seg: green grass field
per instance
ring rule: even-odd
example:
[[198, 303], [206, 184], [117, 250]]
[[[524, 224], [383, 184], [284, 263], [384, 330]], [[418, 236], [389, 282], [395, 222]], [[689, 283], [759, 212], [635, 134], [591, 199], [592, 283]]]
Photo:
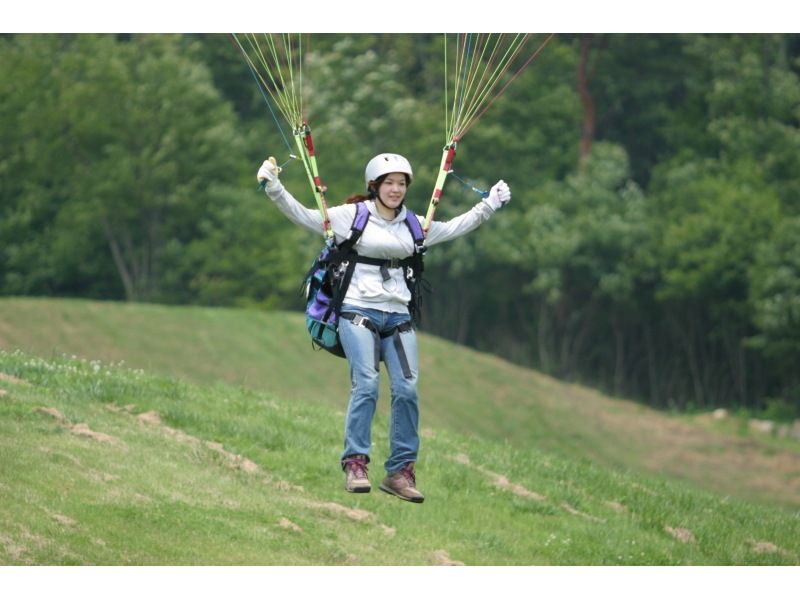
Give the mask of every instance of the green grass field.
[[[800, 565], [800, 512], [798, 508], [798, 452], [793, 446], [739, 434], [617, 401], [421, 334], [423, 439], [418, 480], [427, 502], [413, 506], [378, 491], [358, 496], [344, 492], [338, 463], [348, 382], [345, 362], [311, 351], [298, 316], [291, 314], [52, 300], [8, 299], [0, 301], [0, 488], [0, 564], [209, 565], [419, 565], [463, 563], [469, 565]], [[379, 482], [386, 453], [386, 408], [375, 419], [372, 478]], [[760, 464], [768, 468], [750, 480]]]

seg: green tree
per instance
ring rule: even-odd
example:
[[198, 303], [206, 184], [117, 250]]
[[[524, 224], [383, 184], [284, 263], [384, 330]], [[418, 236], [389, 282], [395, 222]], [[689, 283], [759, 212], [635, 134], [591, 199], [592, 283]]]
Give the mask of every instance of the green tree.
[[776, 228], [772, 236], [760, 244], [749, 274], [751, 279], [750, 298], [754, 311], [754, 320], [760, 332], [751, 341], [754, 346], [764, 353], [774, 369], [780, 383], [769, 390], [781, 395], [786, 399], [794, 401], [795, 409], [800, 408], [800, 375], [796, 366], [800, 361], [800, 242], [800, 218], [794, 217], [783, 221]]
[[[197, 215], [207, 208], [209, 181], [234, 183], [241, 177], [243, 161], [233, 111], [219, 96], [204, 65], [195, 63], [180, 37], [145, 35], [123, 40], [107, 35], [34, 35], [4, 40], [2, 68], [6, 71], [1, 79], [16, 82], [15, 90], [3, 94], [3, 126], [14, 129], [2, 151], [3, 168], [13, 170], [16, 188], [3, 189], [5, 216], [15, 222], [27, 221], [28, 230], [5, 230], [4, 292], [105, 292], [114, 287], [107, 274], [114, 269], [127, 299], [168, 300], [173, 290], [161, 285], [181, 254], [175, 250], [197, 235]], [[84, 273], [87, 288], [75, 283], [74, 273]], [[14, 112], [16, 127], [9, 126], [9, 113]], [[100, 283], [93, 276], [106, 273]]]
[[332, 204], [352, 194], [364, 192], [363, 174], [366, 163], [372, 156], [382, 152], [395, 152], [408, 156], [415, 168], [415, 179], [412, 191], [420, 187], [431, 188], [436, 164], [425, 160], [425, 156], [433, 156], [436, 147], [440, 153], [442, 143], [438, 139], [439, 128], [431, 126], [430, 106], [414, 97], [409, 90], [393, 52], [380, 53], [370, 48], [366, 50], [351, 37], [342, 37], [326, 53], [310, 52], [306, 58], [308, 114], [318, 151], [322, 177], [331, 190]]
[[783, 206], [795, 214], [800, 214], [800, 90], [800, 78], [797, 71], [797, 57], [793, 62], [788, 52], [788, 37], [779, 35], [742, 35], [729, 38], [724, 45], [716, 38], [703, 37], [692, 38], [691, 52], [710, 53], [713, 81], [707, 96], [709, 114], [708, 133], [717, 143], [719, 157], [732, 171], [757, 168], [764, 180], [773, 184]]
[[605, 334], [604, 345], [613, 343], [615, 352], [613, 380], [617, 391], [621, 393], [626, 351], [622, 321], [625, 315], [631, 316], [636, 273], [631, 268], [635, 254], [646, 235], [644, 216], [644, 194], [631, 180], [627, 155], [621, 147], [604, 143], [595, 143], [582, 173], [569, 176], [561, 183], [549, 183], [542, 188], [535, 204], [528, 209], [525, 222], [527, 230], [518, 256], [534, 267], [528, 292], [541, 297], [536, 331], [539, 360], [544, 368], [565, 377], [579, 378], [582, 367], [595, 360], [590, 347], [597, 339], [597, 333]]
[[780, 215], [780, 204], [771, 186], [764, 182], [758, 169], [730, 171], [715, 161], [685, 164], [658, 175], [651, 223], [652, 237], [660, 273], [654, 296], [663, 306], [677, 348], [684, 357], [692, 385], [691, 400], [700, 406], [714, 401], [713, 397], [723, 393], [743, 403], [748, 397], [746, 355], [743, 340], [749, 333], [750, 317], [748, 306], [748, 270], [753, 263], [758, 242], [770, 234]]
[[303, 304], [299, 291], [303, 277], [319, 247], [311, 241], [310, 234], [289, 222], [262, 193], [254, 191], [254, 185], [237, 189], [226, 187], [211, 188], [211, 202], [207, 211], [201, 215], [199, 226], [200, 235], [186, 246], [180, 269], [176, 273], [179, 279], [187, 281], [184, 301], [208, 305], [233, 305], [269, 308], [297, 309]]

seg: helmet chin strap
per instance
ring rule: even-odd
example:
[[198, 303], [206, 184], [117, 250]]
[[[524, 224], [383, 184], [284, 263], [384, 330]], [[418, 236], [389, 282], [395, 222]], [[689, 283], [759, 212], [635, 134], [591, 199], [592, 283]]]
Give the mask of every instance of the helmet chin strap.
[[379, 196], [376, 195], [375, 199], [388, 209], [393, 209], [396, 215], [400, 212], [403, 206], [405, 199], [405, 197], [396, 208], [392, 208], [386, 204], [381, 200]]
[[405, 198], [400, 203], [397, 208], [391, 208], [390, 206], [386, 205], [380, 197], [376, 189], [370, 184], [369, 191], [369, 197], [374, 200], [380, 202], [385, 208], [394, 210], [395, 215], [399, 214], [404, 204]]

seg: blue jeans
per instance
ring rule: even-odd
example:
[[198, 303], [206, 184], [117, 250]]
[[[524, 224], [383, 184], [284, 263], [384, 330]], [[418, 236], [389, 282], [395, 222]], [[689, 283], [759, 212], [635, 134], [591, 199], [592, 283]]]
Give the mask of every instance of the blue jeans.
[[[391, 398], [390, 455], [385, 464], [385, 469], [390, 475], [397, 472], [408, 462], [416, 462], [419, 445], [418, 425], [419, 419], [417, 387], [418, 375], [417, 345], [414, 328], [398, 334], [409, 366], [405, 373], [392, 336], [377, 339], [380, 344], [380, 357], [386, 365], [390, 378]], [[375, 366], [375, 351], [376, 335], [366, 327], [343, 318], [339, 322], [339, 336], [350, 366], [352, 388], [346, 419], [343, 458], [355, 454], [369, 455], [371, 447], [371, 428], [379, 393], [379, 373]], [[379, 333], [388, 334], [401, 324], [410, 320], [410, 314], [392, 313], [344, 304], [341, 313], [350, 312], [367, 318]]]

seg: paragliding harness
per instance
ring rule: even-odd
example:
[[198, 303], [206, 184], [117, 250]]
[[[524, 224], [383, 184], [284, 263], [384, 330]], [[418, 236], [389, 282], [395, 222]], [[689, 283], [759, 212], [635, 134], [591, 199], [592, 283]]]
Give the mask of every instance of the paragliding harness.
[[369, 219], [369, 211], [363, 201], [356, 204], [356, 213], [348, 237], [339, 244], [327, 244], [317, 257], [304, 279], [306, 299], [306, 323], [314, 345], [341, 357], [346, 357], [339, 338], [338, 327], [340, 318], [347, 319], [370, 330], [376, 338], [375, 367], [379, 368], [380, 354], [380, 338], [393, 337], [406, 377], [412, 376], [398, 334], [412, 329], [412, 322], [406, 322], [387, 334], [380, 335], [372, 322], [362, 316], [351, 313], [341, 313], [341, 307], [357, 263], [379, 266], [384, 281], [390, 279], [389, 268], [403, 267], [405, 281], [411, 293], [409, 308], [414, 323], [418, 323], [421, 299], [421, 277], [423, 269], [424, 235], [417, 215], [407, 208], [405, 222], [414, 240], [415, 250], [412, 256], [402, 259], [382, 259], [359, 256], [354, 247], [360, 238]]

